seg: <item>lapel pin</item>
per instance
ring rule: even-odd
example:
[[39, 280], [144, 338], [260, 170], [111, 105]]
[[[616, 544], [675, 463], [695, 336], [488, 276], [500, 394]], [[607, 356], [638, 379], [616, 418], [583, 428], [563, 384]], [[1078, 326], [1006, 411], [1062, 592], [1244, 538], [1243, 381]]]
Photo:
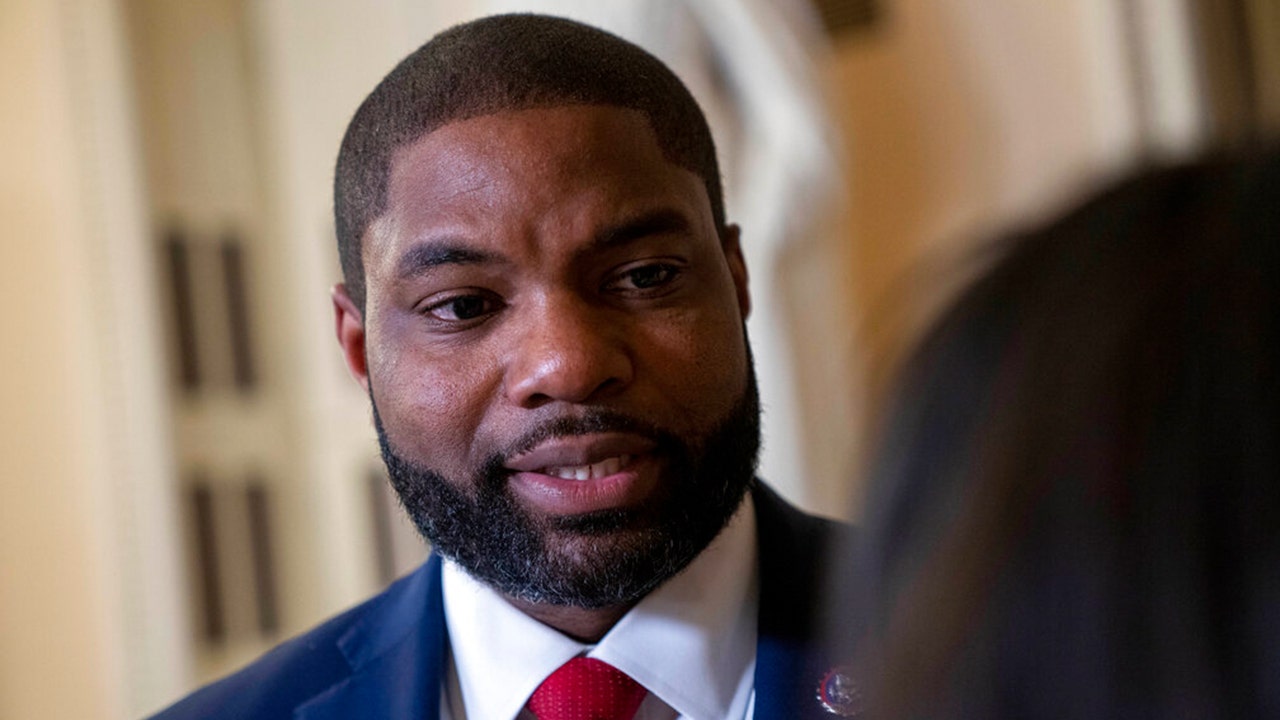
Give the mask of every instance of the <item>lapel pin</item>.
[[861, 717], [863, 712], [863, 697], [860, 689], [854, 681], [848, 667], [838, 666], [829, 670], [822, 678], [817, 687], [817, 700], [827, 712], [840, 717], [855, 718]]

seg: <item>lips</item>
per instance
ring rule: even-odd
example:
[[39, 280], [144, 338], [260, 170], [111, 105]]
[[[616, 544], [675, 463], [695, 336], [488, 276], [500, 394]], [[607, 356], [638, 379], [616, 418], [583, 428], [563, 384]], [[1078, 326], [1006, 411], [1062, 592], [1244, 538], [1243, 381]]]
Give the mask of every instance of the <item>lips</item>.
[[[519, 472], [534, 472], [572, 479], [589, 479], [593, 476], [601, 476], [615, 461], [651, 453], [655, 447], [654, 441], [642, 436], [631, 433], [610, 432], [558, 437], [545, 441], [526, 452], [516, 455], [506, 463], [507, 468]], [[585, 477], [578, 477], [580, 470], [592, 473]], [[572, 475], [560, 474], [556, 470], [572, 471]], [[611, 471], [616, 472], [620, 467], [613, 467]]]
[[512, 458], [506, 465], [513, 473], [510, 478], [511, 490], [533, 508], [549, 515], [571, 515], [627, 507], [643, 501], [657, 485], [661, 464], [655, 454], [656, 444], [646, 437], [627, 433], [598, 433], [554, 438]]

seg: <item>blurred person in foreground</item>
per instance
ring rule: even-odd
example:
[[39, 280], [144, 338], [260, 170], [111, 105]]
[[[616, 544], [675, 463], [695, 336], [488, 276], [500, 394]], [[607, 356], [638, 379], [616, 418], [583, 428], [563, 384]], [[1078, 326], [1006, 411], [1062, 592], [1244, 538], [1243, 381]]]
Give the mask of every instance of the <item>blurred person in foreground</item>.
[[1102, 193], [1063, 218], [998, 249], [1003, 254], [937, 323], [906, 367], [877, 463], [860, 565], [872, 638], [858, 665], [872, 718], [1280, 718], [1280, 187], [1280, 157], [1275, 152], [1148, 173]]
[[702, 113], [680, 80], [650, 54], [612, 35], [566, 19], [514, 14], [473, 21], [440, 34], [393, 68], [357, 110], [338, 153], [334, 210], [344, 281], [332, 293], [338, 340], [350, 372], [368, 393], [384, 460], [404, 508], [434, 549], [428, 563], [371, 600], [282, 645], [238, 673], [197, 692], [161, 714], [161, 718], [448, 718], [452, 720], [725, 720], [802, 718], [824, 712], [811, 692], [823, 670], [812, 604], [823, 549], [836, 524], [800, 513], [755, 479], [760, 413], [744, 322], [751, 305], [738, 227], [726, 221], [714, 144]]

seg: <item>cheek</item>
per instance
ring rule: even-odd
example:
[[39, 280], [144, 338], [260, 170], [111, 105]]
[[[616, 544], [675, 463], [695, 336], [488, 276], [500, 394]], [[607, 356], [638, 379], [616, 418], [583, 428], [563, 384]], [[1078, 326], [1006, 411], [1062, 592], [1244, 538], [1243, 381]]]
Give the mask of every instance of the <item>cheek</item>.
[[645, 365], [649, 375], [667, 397], [676, 402], [690, 425], [701, 426], [708, 420], [719, 420], [736, 402], [746, 384], [746, 349], [740, 319], [721, 313], [690, 313], [645, 334], [647, 343], [637, 346], [646, 358]]
[[440, 354], [417, 349], [408, 344], [384, 341], [379, 344], [380, 352], [369, 354], [370, 379], [381, 418], [390, 440], [400, 452], [432, 469], [456, 476], [471, 473], [484, 452], [474, 446], [478, 427], [496, 392], [495, 374], [483, 358], [474, 354], [456, 352]]

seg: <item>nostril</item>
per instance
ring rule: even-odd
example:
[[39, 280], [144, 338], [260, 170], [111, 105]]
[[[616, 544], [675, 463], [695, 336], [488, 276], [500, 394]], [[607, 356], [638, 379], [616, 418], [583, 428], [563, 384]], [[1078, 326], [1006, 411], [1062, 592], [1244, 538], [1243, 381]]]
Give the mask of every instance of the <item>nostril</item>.
[[552, 397], [548, 395], [540, 393], [536, 393], [531, 395], [519, 402], [520, 405], [528, 409], [535, 409], [543, 406], [553, 401]]

